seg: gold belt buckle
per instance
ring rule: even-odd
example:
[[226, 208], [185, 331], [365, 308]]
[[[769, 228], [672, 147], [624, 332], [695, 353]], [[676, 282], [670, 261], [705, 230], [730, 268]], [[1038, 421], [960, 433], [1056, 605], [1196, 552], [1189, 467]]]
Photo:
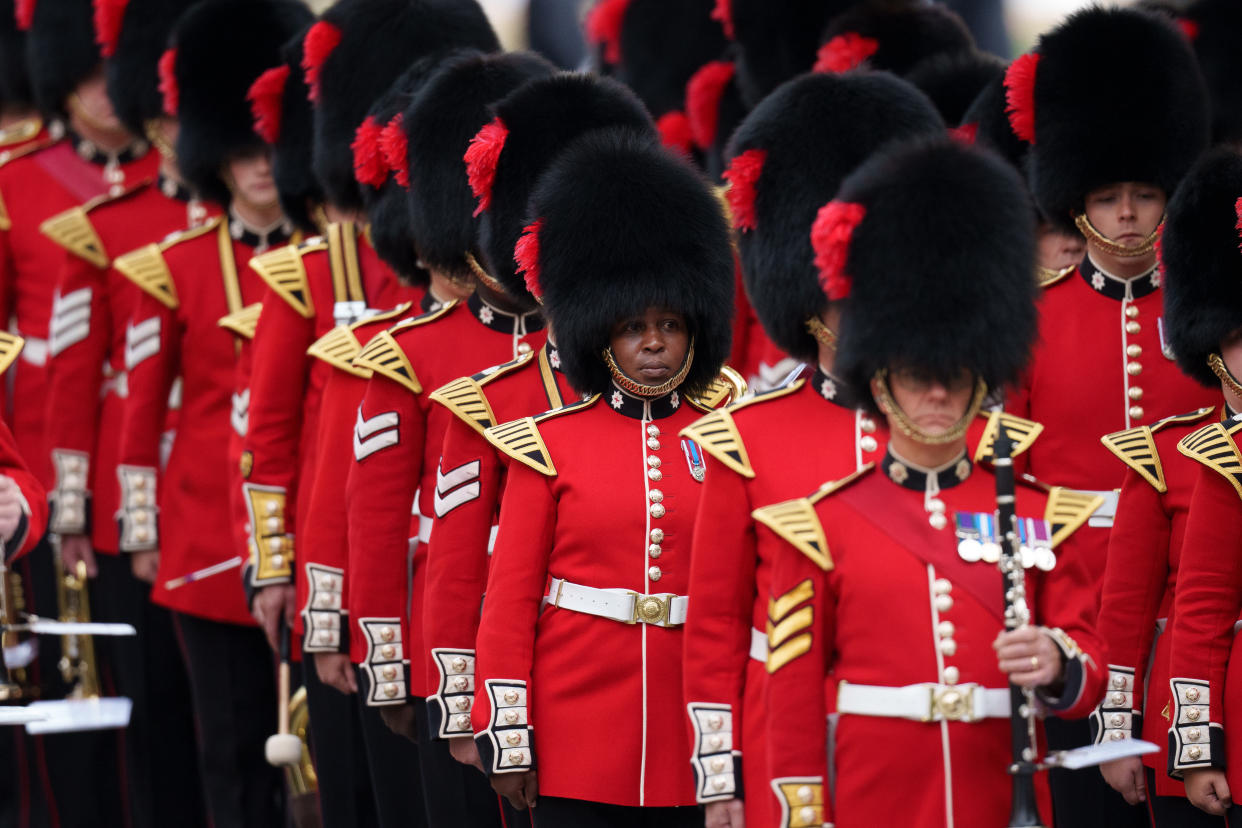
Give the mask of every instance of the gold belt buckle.
[[961, 686], [934, 686], [929, 688], [930, 694], [930, 715], [929, 720], [933, 721], [937, 720], [937, 714], [946, 721], [973, 721], [974, 717], [973, 693], [975, 688], [972, 684]]
[[633, 618], [628, 623], [665, 624], [669, 618], [671, 607], [671, 597], [665, 597], [632, 593], [635, 600]]

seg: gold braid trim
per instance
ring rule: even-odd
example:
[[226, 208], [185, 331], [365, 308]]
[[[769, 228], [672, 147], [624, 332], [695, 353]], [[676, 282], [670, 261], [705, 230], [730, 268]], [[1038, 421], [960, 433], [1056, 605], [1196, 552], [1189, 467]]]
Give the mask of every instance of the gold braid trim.
[[1210, 354], [1207, 360], [1208, 366], [1219, 379], [1236, 395], [1242, 397], [1242, 386], [1229, 370], [1222, 358], [1219, 354]]
[[1134, 258], [1146, 255], [1153, 250], [1164, 223], [1163, 219], [1153, 231], [1136, 247], [1125, 247], [1107, 238], [1091, 224], [1085, 213], [1079, 213], [1074, 216], [1075, 223], [1083, 236], [1109, 254], [1123, 258]]
[[882, 411], [892, 416], [898, 429], [907, 436], [925, 445], [945, 445], [961, 439], [966, 433], [970, 425], [981, 409], [987, 390], [987, 385], [981, 378], [977, 378], [971, 401], [964, 416], [947, 431], [939, 435], [930, 434], [915, 424], [905, 413], [894, 399], [888, 385], [888, 372], [886, 368], [880, 368], [875, 375], [880, 389], [877, 401]]
[[837, 350], [838, 336], [836, 332], [826, 326], [818, 316], [812, 316], [807, 318], [805, 325], [807, 330], [817, 342], [829, 348], [835, 352]]
[[649, 385], [640, 383], [625, 375], [617, 364], [612, 353], [610, 345], [603, 350], [603, 357], [614, 381], [620, 388], [637, 396], [651, 398], [662, 396], [672, 391], [682, 384], [689, 372], [693, 362], [694, 354], [694, 344], [692, 339], [682, 365], [674, 376], [660, 385]]

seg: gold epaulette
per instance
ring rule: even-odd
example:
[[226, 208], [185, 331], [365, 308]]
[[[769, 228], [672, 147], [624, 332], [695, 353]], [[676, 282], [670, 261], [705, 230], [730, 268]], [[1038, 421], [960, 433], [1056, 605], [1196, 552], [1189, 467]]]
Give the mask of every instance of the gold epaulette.
[[1040, 267], [1037, 271], [1037, 280], [1040, 288], [1047, 288], [1062, 281], [1076, 270], [1078, 266], [1072, 265], [1058, 270], [1053, 270], [1049, 268]]
[[0, 331], [0, 376], [4, 373], [18, 356], [23, 348], [25, 340], [21, 337], [4, 331]]
[[[35, 142], [11, 151], [6, 149], [0, 152], [0, 166], [53, 145], [55, 141], [49, 138], [43, 141]], [[5, 203], [2, 196], [0, 196], [0, 231], [8, 231], [11, 227], [11, 219]]]
[[834, 566], [823, 529], [814, 508], [815, 504], [824, 498], [856, 481], [874, 469], [875, 463], [869, 463], [844, 478], [826, 483], [810, 496], [791, 500], [755, 509], [751, 515], [756, 521], [766, 526], [805, 555], [823, 570], [828, 572]]
[[1106, 435], [1101, 438], [1101, 443], [1130, 468], [1137, 472], [1160, 493], [1168, 492], [1162, 464], [1153, 435], [1162, 428], [1171, 424], [1197, 422], [1213, 412], [1214, 407], [1205, 407], [1193, 412], [1164, 418], [1149, 426], [1140, 426]]
[[999, 427], [1003, 424], [1013, 443], [1011, 449], [1011, 457], [1016, 457], [1029, 449], [1045, 428], [1042, 424], [1002, 411], [994, 411], [986, 413], [981, 412], [978, 416], [986, 417], [988, 421], [975, 452], [974, 462], [992, 462], [994, 458], [993, 450], [995, 440], [999, 432]]
[[306, 272], [302, 259], [303, 252], [318, 249], [326, 249], [327, 245], [321, 240], [318, 244], [304, 243], [300, 245], [288, 244], [251, 258], [249, 265], [270, 288], [304, 318], [312, 318], [315, 312]]
[[1052, 487], [1049, 492], [1044, 516], [1052, 531], [1051, 545], [1055, 548], [1081, 526], [1105, 501], [1103, 497], [1062, 487]]
[[505, 454], [544, 475], [555, 476], [557, 472], [537, 425], [550, 419], [590, 408], [601, 398], [597, 394], [584, 400], [549, 411], [534, 417], [528, 417], [494, 426], [484, 431], [484, 435], [492, 445]]
[[120, 256], [113, 263], [115, 269], [144, 291], [152, 296], [170, 309], [176, 309], [179, 305], [179, 301], [171, 274], [163, 255], [161, 244], [151, 244]]
[[38, 116], [31, 116], [14, 123], [4, 129], [0, 129], [0, 149], [31, 140], [37, 136], [43, 127], [43, 119]]
[[681, 430], [680, 435], [696, 442], [705, 451], [728, 468], [747, 478], [755, 477], [742, 437], [728, 408], [713, 411]]
[[354, 365], [354, 361], [361, 353], [362, 347], [349, 325], [337, 325], [317, 340], [306, 350], [309, 356], [319, 359], [337, 369], [364, 379], [371, 377], [371, 371]]
[[384, 331], [374, 336], [353, 361], [352, 365], [356, 368], [387, 377], [395, 381], [415, 394], [421, 394], [423, 389], [405, 353], [389, 331]]
[[98, 268], [102, 269], [107, 268], [110, 259], [83, 206], [75, 206], [42, 222], [39, 228], [40, 232], [67, 251], [74, 254]]
[[742, 375], [727, 365], [722, 367], [720, 373], [704, 391], [689, 400], [691, 404], [705, 411], [712, 411], [724, 404], [738, 401], [747, 393], [747, 384]]
[[463, 377], [445, 385], [433, 392], [429, 399], [442, 405], [481, 434], [496, 424], [496, 418], [481, 387], [497, 378], [508, 374], [531, 362], [535, 356], [534, 352], [528, 352], [509, 362], [471, 377]]
[[1242, 422], [1231, 420], [1226, 422], [1217, 422], [1211, 423], [1183, 438], [1178, 445], [1178, 449], [1182, 454], [1195, 460], [1220, 474], [1228, 480], [1238, 493], [1242, 497], [1242, 456], [1239, 452], [1235, 437], [1242, 428]]
[[218, 326], [230, 331], [247, 340], [253, 340], [262, 308], [262, 302], [257, 302], [246, 306], [235, 312], [227, 315], [218, 320]]

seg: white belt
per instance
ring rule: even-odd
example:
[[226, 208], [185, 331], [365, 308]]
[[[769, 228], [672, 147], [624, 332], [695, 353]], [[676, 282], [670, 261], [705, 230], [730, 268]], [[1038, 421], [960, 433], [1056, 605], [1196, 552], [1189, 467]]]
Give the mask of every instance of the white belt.
[[20, 354], [20, 359], [32, 365], [43, 366], [47, 364], [49, 356], [49, 345], [48, 340], [19, 334], [24, 338], [24, 345]]
[[766, 663], [768, 652], [768, 639], [764, 632], [756, 628], [751, 628], [750, 658], [762, 663]]
[[684, 625], [689, 598], [667, 593], [663, 594], [645, 595], [624, 589], [602, 589], [574, 584], [554, 577], [550, 584], [549, 593], [544, 599], [544, 605], [550, 604], [555, 607], [605, 618], [627, 624], [643, 623], [666, 627]]
[[1096, 496], [1103, 498], [1105, 502], [1093, 512], [1088, 521], [1088, 527], [1112, 528], [1119, 501], [1119, 490], [1077, 490], [1084, 494]]
[[901, 718], [924, 722], [955, 721], [971, 722], [985, 718], [1008, 718], [1011, 714], [1010, 690], [985, 688], [976, 684], [946, 685], [927, 683], [896, 687], [873, 686], [847, 683], [843, 681], [839, 683], [837, 706], [838, 713], [882, 717]]
[[[433, 519], [420, 514], [419, 517], [419, 524], [417, 536], [417, 542], [424, 544], [429, 544], [431, 538], [432, 528], [434, 523]], [[488, 554], [490, 555], [493, 551], [498, 530], [498, 525], [493, 525], [490, 530], [488, 545]]]

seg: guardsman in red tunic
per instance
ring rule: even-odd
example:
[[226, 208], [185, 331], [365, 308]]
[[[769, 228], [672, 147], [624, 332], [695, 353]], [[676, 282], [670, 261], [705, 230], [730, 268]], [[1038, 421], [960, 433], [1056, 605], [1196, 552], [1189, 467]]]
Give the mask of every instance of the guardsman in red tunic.
[[515, 249], [518, 263], [553, 323], [561, 363], [573, 386], [589, 396], [581, 403], [489, 428], [487, 438], [511, 458], [496, 544], [477, 640], [472, 721], [483, 768], [514, 807], [532, 806], [535, 826], [702, 825], [685, 759], [689, 752], [681, 696], [682, 632], [688, 609], [689, 551], [704, 465], [700, 450], [676, 435], [706, 410], [730, 397], [720, 373], [729, 345], [734, 279], [732, 250], [720, 203], [698, 173], [647, 135], [615, 129], [591, 131], [563, 150], [540, 179], [531, 198], [530, 223]]
[[[217, 320], [259, 300], [263, 283], [244, 265], [256, 250], [287, 239], [264, 144], [253, 134], [246, 93], [256, 76], [279, 60], [279, 46], [310, 20], [309, 11], [291, 0], [207, 0], [181, 16], [173, 30], [170, 49], [160, 61], [165, 110], [179, 118], [176, 152], [181, 172], [196, 191], [228, 208], [228, 215], [120, 257], [113, 265], [142, 289], [125, 338], [129, 386], [124, 413], [118, 474], [121, 487], [120, 548], [135, 555], [135, 568], [154, 568], [154, 600], [172, 609], [189, 670], [200, 741], [202, 780], [211, 820], [217, 824], [269, 825], [278, 820], [279, 776], [263, 759], [263, 742], [272, 731], [274, 692], [270, 652], [250, 617], [237, 575], [228, 497], [234, 466], [224, 449], [235, 426], [232, 407], [241, 342]], [[182, 377], [182, 407], [168, 463], [159, 471], [159, 433], [175, 376]], [[226, 50], [233, 56], [224, 75], [218, 57]]]
[[[776, 806], [768, 792], [762, 709], [769, 565], [780, 542], [759, 549], [750, 513], [754, 508], [801, 494], [828, 476], [842, 476], [878, 458], [884, 435], [877, 418], [859, 409], [859, 394], [833, 374], [835, 332], [840, 326], [841, 304], [830, 303], [816, 280], [809, 234], [817, 210], [834, 195], [842, 180], [880, 145], [891, 139], [943, 133], [944, 125], [927, 99], [905, 82], [883, 75], [808, 74], [783, 84], [747, 117], [732, 138], [726, 180], [747, 292], [770, 336], [784, 351], [809, 364], [793, 382], [710, 414], [683, 432], [704, 451], [706, 469], [691, 558], [690, 595], [712, 596], [691, 609], [685, 630], [685, 694], [693, 737], [691, 758], [699, 801], [707, 803], [708, 825], [739, 826], [744, 793], [746, 826], [774, 826]], [[703, 719], [726, 714], [738, 725], [726, 750], [713, 750], [701, 740]], [[846, 133], [838, 128], [842, 121], [855, 125]]]
[[[1141, 10], [1092, 8], [1078, 12], [1040, 39], [1035, 51], [1017, 58], [1007, 71], [1005, 85], [1013, 133], [1031, 145], [1028, 163], [1030, 189], [1043, 216], [1068, 232], [1078, 229], [1087, 240], [1087, 257], [1080, 266], [1042, 283], [1040, 338], [1028, 369], [1006, 400], [1006, 410], [1042, 423], [1046, 430], [1026, 457], [1026, 470], [1042, 480], [1102, 495], [1106, 504], [1079, 534], [1078, 545], [1098, 590], [1103, 583], [1108, 537], [1125, 469], [1100, 441], [1100, 437], [1215, 404], [1218, 398], [1179, 371], [1169, 344], [1154, 246], [1167, 200], [1208, 139], [1208, 102], [1202, 79], [1184, 35], [1168, 20]], [[1148, 823], [1141, 808], [1129, 806], [1096, 775], [1055, 770], [1050, 777], [1059, 826], [1136, 825]], [[1071, 748], [1091, 743], [1087, 723], [1051, 720], [1047, 729], [1052, 748]], [[1112, 95], [1096, 94], [1102, 85], [1111, 85], [1118, 60], [1133, 60], [1136, 74]]]
[[[45, 490], [29, 469], [18, 450], [15, 440], [7, 425], [0, 423], [0, 544], [5, 552], [0, 557], [0, 568], [33, 549], [43, 534], [47, 524], [48, 508]], [[24, 344], [21, 338], [7, 333], [0, 333], [0, 377], [4, 374], [19, 354]], [[7, 590], [7, 582], [0, 579]]]
[[[1169, 204], [1161, 241], [1166, 334], [1183, 371], [1206, 387], [1224, 388], [1223, 403], [1104, 437], [1104, 444], [1128, 466], [1111, 540], [1098, 625], [1109, 671], [1109, 689], [1092, 720], [1097, 743], [1139, 736], [1164, 747], [1172, 709], [1170, 695], [1171, 617], [1188, 553], [1184, 538], [1201, 466], [1179, 453], [1178, 442], [1214, 422], [1228, 421], [1241, 404], [1208, 362], [1242, 320], [1231, 297], [1242, 277], [1242, 256], [1238, 252], [1237, 201], [1242, 194], [1242, 155], [1233, 149], [1212, 150], [1190, 171]], [[1155, 827], [1220, 824], [1186, 800], [1184, 787], [1164, 773], [1170, 758], [1163, 751], [1142, 761], [1131, 757], [1102, 766], [1105, 779], [1131, 802], [1148, 800]]]
[[[1002, 386], [1020, 374], [1035, 334], [1034, 217], [1015, 172], [994, 156], [943, 139], [899, 145], [867, 161], [819, 212], [811, 236], [822, 286], [829, 297], [847, 303], [834, 366], [845, 381], [871, 390], [875, 412], [888, 419], [889, 441], [880, 462], [823, 483], [804, 497], [758, 508], [759, 534], [787, 542], [771, 572], [766, 693], [770, 788], [781, 808], [783, 826], [908, 824], [933, 826], [1003, 824], [1009, 812], [1010, 694], [1006, 679], [1035, 690], [1043, 706], [1059, 715], [1087, 715], [1104, 679], [1091, 624], [1094, 608], [1084, 569], [1065, 543], [1100, 501], [1061, 489], [1017, 491], [1026, 581], [1026, 602], [1035, 623], [1006, 632], [1001, 572], [995, 567], [997, 491], [992, 473], [969, 459], [966, 431], [989, 386]], [[828, 672], [838, 684], [834, 791], [826, 784], [825, 729], [818, 698]], [[704, 718], [704, 743], [732, 729], [732, 717], [725, 712]], [[899, 778], [900, 795], [887, 783]]]

